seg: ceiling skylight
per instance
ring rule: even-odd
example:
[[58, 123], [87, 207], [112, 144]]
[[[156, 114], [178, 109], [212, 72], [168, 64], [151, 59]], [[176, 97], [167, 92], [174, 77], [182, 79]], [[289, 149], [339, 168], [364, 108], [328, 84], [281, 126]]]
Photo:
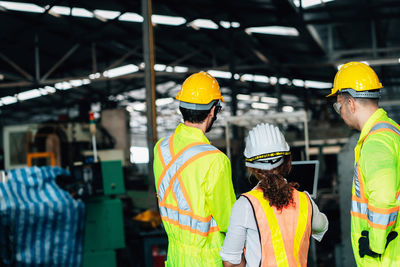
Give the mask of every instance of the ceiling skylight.
[[111, 78], [128, 74], [138, 71], [140, 69], [136, 65], [130, 64], [128, 65], [127, 65], [111, 69], [104, 72], [103, 75], [106, 77]]
[[214, 70], [208, 70], [207, 72], [214, 77], [219, 78], [230, 79], [232, 77], [232, 73], [230, 72]]
[[5, 1], [0, 1], [0, 6], [1, 6], [9, 10], [26, 12], [41, 13], [42, 13], [46, 10], [42, 7], [38, 6], [34, 4], [28, 3], [13, 2]]
[[52, 14], [65, 15], [67, 15], [65, 16], [70, 15], [71, 11], [72, 10], [68, 7], [62, 6], [54, 6], [50, 9], [49, 13]]
[[75, 6], [72, 10], [72, 16], [81, 17], [85, 17], [89, 18], [93, 17], [93, 13], [83, 8], [75, 8]]
[[220, 21], [219, 23], [222, 27], [227, 29], [230, 28], [238, 28], [240, 27], [240, 23], [238, 22], [221, 21]]
[[[333, 1], [334, 0], [302, 0], [302, 7], [304, 8], [313, 7], [311, 6], [321, 5], [321, 4]], [[300, 7], [300, 0], [293, 0], [294, 4], [298, 7]]]
[[269, 109], [269, 105], [265, 103], [261, 103], [255, 102], [256, 103], [252, 103], [251, 106], [253, 108], [258, 109], [262, 109], [266, 110]]
[[152, 14], [152, 22], [158, 24], [170, 25], [174, 26], [178, 26], [183, 24], [186, 23], [186, 19], [182, 17], [170, 16], [158, 15], [154, 14], [153, 16]]
[[263, 27], [254, 27], [248, 28], [244, 31], [249, 34], [253, 33], [266, 34], [274, 35], [291, 36], [299, 36], [299, 33], [296, 28], [291, 27], [279, 26], [267, 26]]
[[19, 93], [17, 97], [21, 101], [30, 99], [40, 97], [41, 95], [41, 94], [40, 90], [36, 89], [32, 89], [34, 90], [30, 90]]
[[127, 12], [120, 16], [119, 19], [121, 21], [138, 22], [143, 22], [144, 20], [142, 16], [136, 13]]
[[102, 10], [94, 10], [94, 14], [97, 15], [98, 15], [106, 19], [112, 20], [113, 19], [114, 19], [122, 13], [118, 11]]
[[12, 104], [17, 102], [17, 98], [14, 96], [5, 96], [6, 97], [2, 97], [0, 100], [2, 105], [7, 105]]
[[203, 28], [210, 29], [217, 29], [219, 28], [217, 24], [215, 24], [212, 20], [204, 19], [197, 19], [189, 23], [189, 26], [191, 26], [195, 29]]
[[306, 80], [305, 83], [305, 87], [308, 88], [324, 89], [328, 89], [332, 87], [332, 83], [316, 81]]

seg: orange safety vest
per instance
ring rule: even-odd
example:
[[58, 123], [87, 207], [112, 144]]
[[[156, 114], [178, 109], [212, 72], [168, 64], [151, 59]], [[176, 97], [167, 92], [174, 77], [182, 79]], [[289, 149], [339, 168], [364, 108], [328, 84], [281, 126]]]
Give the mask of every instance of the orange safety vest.
[[270, 206], [269, 201], [264, 198], [262, 190], [258, 188], [242, 195], [248, 199], [252, 206], [260, 238], [261, 250], [261, 257], [260, 266], [265, 267], [280, 266], [307, 266], [307, 259], [311, 229], [312, 205], [307, 195], [294, 189], [293, 192], [294, 205], [291, 205], [279, 211], [273, 206]]

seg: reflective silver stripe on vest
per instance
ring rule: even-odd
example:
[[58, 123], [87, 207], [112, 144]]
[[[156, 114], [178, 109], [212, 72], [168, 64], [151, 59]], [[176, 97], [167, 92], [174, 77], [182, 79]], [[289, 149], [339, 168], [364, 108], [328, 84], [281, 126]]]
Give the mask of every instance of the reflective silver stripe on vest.
[[398, 211], [393, 212], [389, 214], [386, 214], [376, 213], [368, 209], [367, 203], [360, 203], [356, 201], [353, 200], [351, 209], [353, 212], [357, 212], [368, 216], [368, 220], [373, 223], [383, 225], [385, 226], [395, 221], [397, 217]]
[[[160, 147], [161, 153], [163, 157], [165, 165], [168, 165], [172, 158], [172, 155], [170, 154], [169, 147], [169, 138], [164, 138], [161, 142]], [[161, 176], [160, 178], [162, 178]]]
[[[400, 136], [400, 132], [396, 127], [389, 123], [385, 122], [381, 122], [374, 125], [373, 126], [369, 132], [370, 133], [373, 131], [381, 129], [388, 129], [392, 130]], [[357, 162], [354, 168], [354, 178], [355, 192], [357, 196], [357, 197], [361, 198], [360, 187], [359, 176], [357, 168], [358, 164], [358, 162]], [[361, 150], [364, 143], [363, 142], [360, 148], [360, 152], [358, 153], [361, 153]]]
[[398, 134], [399, 135], [400, 135], [400, 131], [396, 127], [389, 123], [383, 122], [381, 122], [376, 124], [371, 128], [370, 132], [380, 129], [386, 128], [392, 130]]
[[360, 184], [358, 176], [358, 170], [357, 165], [358, 167], [358, 162], [357, 162], [354, 168], [354, 178], [355, 192], [357, 197], [360, 198], [361, 198], [360, 188]]
[[[158, 179], [163, 179], [158, 190], [159, 201], [162, 201], [163, 197], [164, 197], [165, 191], [168, 187], [170, 181], [173, 176], [182, 165], [188, 160], [193, 157], [202, 152], [209, 151], [218, 150], [214, 146], [207, 144], [203, 144], [192, 147], [188, 149], [179, 156], [166, 172], [164, 176]], [[172, 159], [168, 148], [168, 155], [170, 156], [162, 154], [164, 159], [170, 159], [168, 162]], [[174, 191], [177, 195], [182, 193], [181, 189]], [[162, 148], [162, 152], [166, 152], [166, 150]], [[168, 147], [168, 143], [164, 146]], [[168, 165], [167, 161], [164, 162]], [[163, 146], [163, 144], [160, 145]]]
[[[171, 180], [174, 175], [182, 165], [193, 157], [200, 153], [208, 151], [219, 150], [210, 144], [203, 144], [201, 145], [197, 145], [190, 148], [185, 151], [176, 159], [165, 173], [164, 177], [158, 178], [162, 180], [160, 186], [158, 189], [158, 196], [160, 203], [163, 198]], [[181, 214], [176, 210], [160, 206], [160, 213], [162, 217], [167, 217], [171, 220], [178, 222], [181, 225], [186, 226], [204, 233], [208, 233], [211, 227], [216, 227], [217, 224], [213, 217], [207, 222], [203, 222], [193, 218], [188, 215]], [[179, 209], [185, 211], [192, 212], [184, 196], [178, 179], [176, 179], [173, 184], [173, 191], [176, 195]], [[161, 141], [160, 147], [162, 156], [166, 165], [168, 165], [172, 159], [169, 148], [169, 142], [170, 138], [166, 138]]]
[[179, 222], [180, 225], [188, 226], [193, 229], [197, 230], [203, 233], [205, 233], [209, 232], [210, 228], [213, 227], [217, 226], [217, 224], [215, 220], [211, 217], [211, 220], [207, 222], [204, 222], [194, 219], [188, 215], [179, 214], [178, 211], [164, 207], [160, 206], [160, 213], [162, 217], [167, 217], [172, 220]]

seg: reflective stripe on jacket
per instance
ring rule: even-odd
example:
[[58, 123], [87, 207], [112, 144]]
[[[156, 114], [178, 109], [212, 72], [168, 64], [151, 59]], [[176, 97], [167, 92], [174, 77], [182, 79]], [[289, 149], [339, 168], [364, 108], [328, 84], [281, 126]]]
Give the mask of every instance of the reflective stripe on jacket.
[[221, 232], [226, 232], [229, 222], [230, 211], [235, 200], [231, 177], [230, 162], [224, 154], [209, 143], [201, 130], [180, 124], [173, 135], [158, 142], [155, 147], [154, 173], [160, 212], [169, 240], [167, 266], [222, 266], [222, 262], [219, 256], [219, 251], [223, 243], [224, 236]]
[[253, 208], [259, 232], [261, 248], [261, 259], [260, 266], [307, 266], [307, 258], [309, 246], [309, 241], [311, 233], [311, 226], [312, 208], [311, 203], [307, 195], [294, 189], [293, 194], [294, 204], [279, 211], [274, 207], [270, 206], [269, 201], [264, 198], [263, 193], [260, 189], [256, 189], [242, 195], [250, 201]]
[[[368, 120], [363, 128], [357, 145], [355, 149], [355, 161], [352, 194], [351, 217], [351, 236], [354, 255], [358, 266], [400, 266], [400, 255], [398, 252], [400, 248], [400, 238], [398, 237], [392, 241], [386, 248], [386, 238], [391, 231], [395, 231], [399, 232], [400, 228], [399, 212], [400, 198], [400, 126], [388, 117], [383, 109], [378, 109]], [[359, 255], [358, 241], [363, 230], [369, 231], [369, 242], [371, 250], [382, 255], [379, 257], [364, 256], [362, 259]]]

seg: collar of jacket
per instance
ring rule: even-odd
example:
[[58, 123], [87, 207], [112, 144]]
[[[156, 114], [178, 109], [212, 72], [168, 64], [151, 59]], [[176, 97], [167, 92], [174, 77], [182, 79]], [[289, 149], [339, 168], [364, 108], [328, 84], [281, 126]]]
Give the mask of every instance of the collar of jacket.
[[190, 139], [194, 142], [201, 142], [205, 143], [210, 144], [209, 140], [207, 138], [201, 130], [197, 128], [184, 125], [183, 123], [180, 123], [176, 129], [175, 132], [175, 138], [180, 136], [184, 136], [185, 139]]
[[358, 144], [362, 143], [364, 139], [371, 129], [376, 122], [379, 121], [386, 120], [387, 116], [387, 115], [386, 111], [381, 108], [379, 108], [372, 114], [364, 125], [361, 132], [358, 142]]

